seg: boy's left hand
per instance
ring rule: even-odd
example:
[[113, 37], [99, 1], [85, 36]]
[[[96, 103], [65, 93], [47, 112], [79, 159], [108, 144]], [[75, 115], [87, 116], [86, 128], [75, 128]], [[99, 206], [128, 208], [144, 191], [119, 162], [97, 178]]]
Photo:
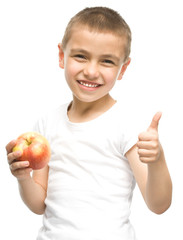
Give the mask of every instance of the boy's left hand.
[[140, 133], [138, 137], [139, 137], [139, 141], [137, 143], [139, 158], [143, 163], [152, 163], [158, 161], [161, 151], [158, 134], [158, 127], [159, 121], [161, 117], [162, 113], [161, 112], [157, 112], [154, 116], [150, 125], [147, 131]]

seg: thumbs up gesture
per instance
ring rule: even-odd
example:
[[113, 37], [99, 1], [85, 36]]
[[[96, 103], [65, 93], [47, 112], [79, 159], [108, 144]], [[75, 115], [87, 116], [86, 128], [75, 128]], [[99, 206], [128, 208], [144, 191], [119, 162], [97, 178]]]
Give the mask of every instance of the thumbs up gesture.
[[150, 125], [147, 130], [147, 131], [140, 133], [138, 137], [139, 137], [139, 141], [137, 143], [139, 158], [143, 163], [152, 163], [158, 161], [161, 151], [158, 134], [158, 127], [159, 121], [161, 117], [162, 113], [161, 112], [157, 112], [154, 116]]

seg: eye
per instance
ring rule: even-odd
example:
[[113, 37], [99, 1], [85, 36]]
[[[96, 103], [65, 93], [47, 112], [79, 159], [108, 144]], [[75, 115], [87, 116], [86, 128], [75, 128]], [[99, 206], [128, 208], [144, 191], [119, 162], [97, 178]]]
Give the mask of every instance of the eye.
[[112, 60], [106, 59], [105, 58], [102, 62], [105, 64], [110, 65], [115, 65], [115, 64]]
[[87, 58], [83, 55], [81, 54], [78, 54], [74, 55], [75, 58], [81, 60], [85, 60]]

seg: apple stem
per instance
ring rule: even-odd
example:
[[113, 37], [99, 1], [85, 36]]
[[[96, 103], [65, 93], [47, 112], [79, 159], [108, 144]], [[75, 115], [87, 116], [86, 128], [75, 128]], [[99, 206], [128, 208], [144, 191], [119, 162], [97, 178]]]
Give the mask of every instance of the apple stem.
[[26, 139], [27, 144], [30, 145], [31, 143], [32, 142]]

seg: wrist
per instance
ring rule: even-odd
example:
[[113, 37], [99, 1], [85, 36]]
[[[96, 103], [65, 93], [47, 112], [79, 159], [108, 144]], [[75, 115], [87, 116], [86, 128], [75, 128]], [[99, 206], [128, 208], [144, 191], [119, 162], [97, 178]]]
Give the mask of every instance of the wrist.
[[33, 180], [32, 179], [31, 175], [30, 174], [29, 176], [27, 176], [23, 178], [17, 178], [18, 183], [22, 185], [23, 184], [25, 184]]

